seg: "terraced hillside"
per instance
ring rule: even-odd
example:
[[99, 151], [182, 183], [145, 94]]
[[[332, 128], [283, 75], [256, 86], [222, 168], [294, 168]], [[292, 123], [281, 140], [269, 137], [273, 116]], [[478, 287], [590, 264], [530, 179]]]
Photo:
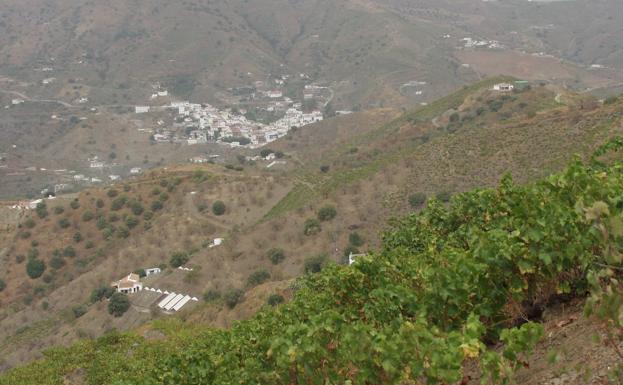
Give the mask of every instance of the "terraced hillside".
[[[515, 93], [491, 92], [491, 84], [510, 78], [495, 78], [470, 86], [436, 102], [396, 118], [394, 111], [378, 110], [362, 112], [298, 130], [270, 146], [285, 153], [286, 166], [267, 170], [263, 162], [236, 167], [209, 166], [182, 166], [162, 168], [132, 182], [101, 190], [87, 190], [76, 196], [49, 201], [42, 219], [36, 211], [20, 219], [20, 229], [10, 228], [3, 233], [2, 262], [8, 269], [0, 278], [7, 284], [0, 296], [4, 308], [0, 320], [0, 333], [8, 343], [0, 346], [5, 369], [39, 356], [43, 348], [67, 343], [83, 337], [97, 337], [110, 328], [127, 329], [166, 316], [155, 306], [156, 298], [131, 297], [132, 308], [119, 318], [108, 314], [106, 302], [91, 301], [91, 292], [133, 271], [169, 263], [175, 254], [192, 272], [168, 267], [164, 274], [146, 279], [147, 286], [206, 298], [181, 312], [179, 318], [219, 327], [229, 327], [233, 320], [251, 317], [273, 295], [290, 298], [289, 281], [307, 271], [316, 271], [329, 261], [345, 262], [349, 253], [377, 249], [381, 243], [378, 235], [390, 218], [421, 209], [431, 196], [447, 202], [452, 195], [477, 187], [497, 185], [502, 176], [509, 171], [518, 182], [527, 182], [559, 170], [577, 154], [584, 158], [608, 138], [620, 131], [623, 103], [618, 98], [602, 103], [588, 96], [537, 83]], [[32, 260], [44, 262], [45, 269], [39, 277], [29, 278], [26, 266]], [[226, 206], [224, 215], [215, 215], [213, 204], [220, 199]], [[214, 238], [225, 238], [223, 246], [209, 248]]]

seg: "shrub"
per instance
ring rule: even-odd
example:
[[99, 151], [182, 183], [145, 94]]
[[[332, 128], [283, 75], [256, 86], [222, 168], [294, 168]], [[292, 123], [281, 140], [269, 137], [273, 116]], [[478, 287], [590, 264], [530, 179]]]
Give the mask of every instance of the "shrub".
[[148, 211], [144, 213], [143, 218], [148, 221], [152, 219], [153, 217], [153, 213], [152, 211]]
[[315, 219], [307, 219], [304, 225], [304, 234], [307, 236], [311, 236], [317, 234], [321, 231], [321, 226], [319, 221]]
[[118, 191], [115, 189], [109, 189], [107, 192], [107, 196], [111, 198], [114, 198], [118, 196]]
[[151, 205], [151, 210], [153, 211], [157, 211], [162, 209], [163, 208], [163, 204], [159, 201], [154, 201]]
[[42, 219], [48, 216], [47, 206], [45, 202], [41, 202], [36, 205], [36, 210], [35, 208], [36, 213], [40, 219]]
[[159, 188], [156, 187], [152, 189], [151, 193], [153, 196], [157, 196], [158, 195], [162, 192], [161, 191]]
[[35, 258], [31, 258], [28, 262], [26, 266], [26, 271], [28, 275], [31, 279], [36, 279], [40, 277], [44, 272], [46, 268], [45, 262], [41, 260]]
[[450, 192], [446, 191], [441, 191], [436, 194], [436, 198], [440, 201], [445, 203], [449, 202], [452, 195]]
[[101, 209], [102, 208], [106, 205], [105, 204], [104, 200], [100, 198], [101, 199], [97, 199], [96, 203], [96, 207]]
[[205, 292], [203, 297], [205, 302], [211, 303], [215, 302], [221, 299], [221, 292], [215, 289], [209, 289], [209, 290]]
[[169, 199], [169, 195], [167, 193], [163, 192], [160, 195], [159, 193], [158, 200], [162, 202], [163, 202]]
[[57, 270], [61, 268], [65, 265], [65, 262], [63, 258], [58, 256], [55, 256], [50, 259], [50, 265], [53, 269]]
[[610, 97], [609, 97], [604, 100], [604, 104], [609, 105], [614, 104], [618, 101], [618, 97], [616, 96], [612, 96]]
[[47, 310], [49, 307], [49, 303], [47, 301], [43, 301], [41, 304], [41, 308], [44, 310]]
[[25, 256], [20, 254], [18, 255], [16, 255], [15, 258], [16, 263], [18, 264], [22, 263], [25, 259]]
[[271, 306], [276, 306], [285, 302], [285, 298], [281, 295], [277, 294], [273, 294], [269, 296], [267, 300], [267, 304]]
[[270, 149], [262, 149], [260, 152], [260, 156], [264, 158], [274, 152]]
[[418, 208], [422, 206], [426, 201], [427, 197], [426, 194], [422, 193], [416, 193], [411, 195], [410, 195], [408, 199], [410, 205], [414, 208]]
[[54, 214], [59, 215], [64, 213], [64, 208], [61, 206], [55, 206], [53, 210]]
[[330, 166], [326, 165], [324, 165], [320, 167], [320, 171], [323, 173], [327, 173], [330, 169]]
[[334, 206], [328, 205], [319, 209], [317, 216], [320, 221], [328, 221], [334, 219], [337, 214], [337, 212]]
[[139, 216], [144, 212], [144, 208], [142, 204], [136, 201], [133, 201], [131, 204], [131, 209], [134, 215]]
[[130, 233], [129, 229], [124, 224], [117, 229], [117, 236], [120, 238], [124, 239], [129, 237]]
[[223, 297], [224, 299], [225, 304], [231, 309], [232, 309], [239, 303], [242, 298], [244, 294], [244, 291], [240, 289], [231, 289], [225, 293]]
[[83, 305], [76, 305], [72, 307], [72, 313], [75, 319], [79, 318], [85, 314], [86, 314], [87, 310], [87, 308]]
[[262, 270], [258, 270], [254, 272], [248, 277], [247, 281], [247, 285], [251, 287], [259, 285], [269, 280], [270, 278], [270, 274], [267, 270], [263, 269]]
[[65, 257], [70, 257], [72, 258], [76, 256], [76, 252], [74, 248], [72, 246], [68, 246], [63, 250], [62, 255]]
[[212, 211], [215, 215], [219, 216], [224, 214], [226, 210], [226, 205], [221, 201], [215, 201], [212, 206]]
[[105, 286], [100, 286], [100, 287], [93, 289], [90, 296], [90, 302], [93, 303], [97, 302], [103, 299], [104, 298], [109, 298], [115, 293], [115, 289], [111, 287]]
[[133, 273], [137, 274], [141, 278], [146, 277], [147, 275], [145, 269], [137, 269], [139, 270], [135, 270]]
[[85, 211], [82, 215], [82, 219], [85, 223], [86, 222], [90, 221], [94, 219], [94, 215], [93, 212], [89, 211]]
[[119, 317], [123, 315], [130, 307], [130, 303], [128, 297], [124, 294], [116, 292], [110, 297], [110, 301], [108, 305], [108, 309], [109, 313], [115, 317]]
[[127, 199], [125, 196], [121, 196], [114, 199], [111, 204], [111, 210], [116, 211], [120, 210], [123, 208], [127, 201]]
[[73, 237], [74, 242], [76, 243], [80, 243], [83, 239], [83, 238], [80, 232], [76, 232]]
[[349, 244], [355, 247], [359, 247], [363, 245], [364, 243], [364, 241], [360, 234], [357, 232], [353, 232], [349, 234]]
[[22, 239], [26, 239], [30, 238], [31, 234], [31, 232], [27, 231], [20, 231], [18, 234], [18, 236]]
[[95, 245], [93, 241], [89, 240], [85, 243], [85, 248], [88, 249], [92, 249]]
[[102, 216], [97, 219], [96, 226], [99, 230], [101, 230], [105, 229], [108, 225], [107, 219]]
[[67, 218], [63, 218], [58, 221], [58, 224], [61, 229], [65, 229], [69, 227], [71, 225], [68, 219]]
[[176, 268], [181, 266], [188, 262], [189, 258], [189, 257], [188, 253], [184, 252], [175, 252], [171, 257], [169, 263], [171, 267]]
[[28, 259], [33, 259], [38, 257], [39, 256], [39, 252], [38, 249], [34, 248], [32, 248], [28, 251], [27, 255]]
[[78, 199], [73, 200], [70, 204], [70, 207], [75, 210], [79, 208], [80, 207], [80, 203], [79, 203]]
[[267, 255], [269, 260], [274, 264], [276, 265], [282, 262], [285, 258], [285, 254], [283, 250], [278, 248], [274, 248], [270, 250], [269, 250]]
[[6, 288], [6, 284], [1, 278], [0, 280], [0, 292], [1, 292]]
[[34, 220], [32, 218], [28, 218], [24, 223], [24, 226], [29, 229], [30, 229], [34, 228], [36, 224]]
[[304, 272], [307, 274], [311, 274], [320, 272], [326, 264], [327, 256], [325, 255], [319, 255], [315, 256], [309, 257], [304, 261]]
[[139, 222], [137, 218], [131, 216], [126, 219], [125, 223], [127, 227], [127, 228], [131, 229], [137, 226]]
[[111, 213], [108, 218], [109, 222], [117, 222], [119, 219], [119, 215], [118, 215], [115, 213]]

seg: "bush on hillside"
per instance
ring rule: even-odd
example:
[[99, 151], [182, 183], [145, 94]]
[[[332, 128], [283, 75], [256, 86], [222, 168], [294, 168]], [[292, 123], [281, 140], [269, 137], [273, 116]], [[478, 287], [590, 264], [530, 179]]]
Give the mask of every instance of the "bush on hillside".
[[45, 262], [39, 259], [33, 258], [28, 260], [28, 262], [26, 266], [26, 271], [28, 275], [31, 279], [36, 279], [40, 277], [44, 272], [46, 268]]
[[127, 197], [123, 196], [121, 196], [116, 198], [112, 201], [110, 209], [114, 211], [117, 211], [122, 209], [125, 205], [127, 201]]
[[320, 167], [320, 171], [323, 173], [327, 173], [330, 169], [330, 166], [326, 165], [324, 165]]
[[281, 295], [277, 294], [273, 294], [269, 296], [267, 300], [267, 304], [271, 306], [276, 306], [285, 302], [285, 298]]
[[76, 305], [72, 307], [72, 313], [75, 319], [79, 318], [85, 314], [86, 314], [87, 310], [86, 306], [82, 305]]
[[307, 220], [306, 220], [304, 224], [304, 234], [307, 236], [311, 236], [320, 233], [321, 229], [321, 227], [320, 222], [316, 219], [312, 218]]
[[323, 255], [319, 255], [306, 258], [304, 262], [304, 270], [305, 274], [310, 274], [319, 273], [323, 269], [326, 264], [328, 259], [326, 255], [322, 254]]
[[445, 203], [449, 202], [452, 196], [452, 193], [448, 191], [441, 191], [436, 194], [436, 199], [437, 199], [442, 202]]
[[329, 221], [335, 218], [337, 214], [337, 211], [335, 207], [330, 205], [327, 205], [321, 208], [320, 208], [318, 212], [317, 211], [317, 216], [320, 221]]
[[139, 216], [144, 212], [144, 208], [142, 204], [137, 201], [133, 201], [130, 205], [132, 211], [135, 216]]
[[96, 207], [100, 209], [103, 208], [104, 208], [105, 204], [104, 200], [100, 198], [96, 200]]
[[410, 205], [414, 208], [418, 208], [422, 206], [426, 201], [427, 197], [426, 194], [422, 193], [416, 193], [411, 195], [410, 195], [408, 199]]
[[75, 210], [79, 208], [80, 208], [80, 204], [78, 200], [79, 199], [75, 199], [70, 203], [70, 207]]
[[267, 270], [263, 269], [254, 272], [248, 277], [247, 281], [247, 285], [251, 287], [259, 285], [263, 283], [264, 283], [270, 279], [270, 274]]
[[162, 209], [163, 207], [163, 203], [157, 200], [151, 204], [151, 210], [153, 211], [157, 211]]
[[63, 249], [62, 254], [64, 257], [68, 257], [72, 258], [76, 256], [76, 252], [73, 246], [68, 246]]
[[53, 256], [50, 260], [50, 265], [53, 269], [57, 270], [65, 266], [65, 262], [63, 258], [58, 256]]
[[224, 214], [225, 214], [226, 209], [226, 205], [221, 201], [215, 201], [212, 206], [212, 211], [215, 215], [220, 216]]
[[114, 198], [118, 196], [118, 191], [115, 189], [109, 189], [107, 192], [107, 196], [110, 198]]
[[364, 240], [358, 232], [353, 232], [349, 234], [349, 244], [355, 247], [359, 247], [363, 245], [364, 244]]
[[81, 233], [80, 232], [76, 232], [73, 237], [74, 242], [76, 243], [80, 243], [83, 239], [83, 237]]
[[171, 257], [169, 263], [171, 267], [176, 268], [177, 268], [187, 263], [190, 257], [188, 253], [184, 252], [175, 252]]
[[228, 308], [233, 309], [240, 301], [244, 295], [244, 291], [241, 289], [231, 289], [225, 293], [223, 297], [224, 301]]
[[92, 211], [90, 211], [86, 210], [88, 211], [84, 211], [82, 215], [82, 219], [84, 222], [88, 222], [94, 219], [95, 216], [94, 215]]
[[35, 211], [39, 218], [42, 219], [48, 216], [47, 206], [45, 202], [41, 202], [36, 205]]
[[127, 295], [120, 293], [116, 292], [110, 297], [110, 301], [108, 305], [108, 309], [109, 313], [115, 317], [121, 317], [130, 307], [130, 302]]
[[1, 278], [0, 280], [0, 292], [1, 292], [6, 288], [6, 284]]
[[58, 224], [61, 229], [65, 229], [70, 227], [71, 225], [71, 224], [67, 218], [63, 218], [58, 221]]
[[32, 218], [28, 218], [25, 222], [24, 220], [24, 227], [30, 229], [34, 228], [36, 224], [34, 220]]
[[205, 302], [212, 303], [217, 301], [221, 299], [222, 296], [221, 292], [215, 289], [209, 289], [209, 290], [205, 292], [203, 297]]
[[64, 208], [61, 206], [55, 206], [53, 210], [54, 214], [59, 215], [64, 213]]
[[282, 262], [285, 258], [285, 251], [279, 248], [273, 248], [268, 251], [267, 256], [270, 261], [275, 265], [276, 265]]
[[102, 285], [92, 290], [90, 297], [90, 302], [93, 303], [97, 302], [105, 298], [109, 298], [116, 292], [114, 288], [109, 286]]
[[138, 225], [139, 221], [136, 217], [129, 216], [126, 220], [125, 223], [127, 227], [127, 228], [132, 229]]

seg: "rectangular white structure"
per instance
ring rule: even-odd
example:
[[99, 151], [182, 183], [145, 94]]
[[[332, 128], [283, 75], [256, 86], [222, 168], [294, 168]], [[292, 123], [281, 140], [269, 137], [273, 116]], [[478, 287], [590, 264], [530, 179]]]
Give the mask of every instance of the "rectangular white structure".
[[177, 295], [174, 293], [169, 293], [158, 305], [158, 307], [163, 308], [165, 308], [163, 307]]
[[169, 302], [164, 306], [164, 309], [168, 311], [172, 309], [184, 296], [183, 294], [179, 294], [176, 296]]
[[179, 311], [184, 305], [190, 301], [191, 297], [187, 295], [181, 299], [173, 308], [174, 311]]

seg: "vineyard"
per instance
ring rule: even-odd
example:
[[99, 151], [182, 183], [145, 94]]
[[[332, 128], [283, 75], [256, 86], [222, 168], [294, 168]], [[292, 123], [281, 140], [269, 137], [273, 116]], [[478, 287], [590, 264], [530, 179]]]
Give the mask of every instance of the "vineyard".
[[[586, 314], [609, 327], [612, 346], [617, 346], [623, 333], [623, 293], [618, 279], [623, 263], [623, 164], [603, 160], [622, 147], [623, 141], [615, 140], [602, 147], [588, 165], [576, 160], [563, 171], [531, 185], [517, 185], [506, 176], [495, 189], [481, 189], [457, 195], [446, 205], [431, 199], [423, 211], [392, 222], [390, 230], [383, 234], [383, 248], [350, 266], [328, 265], [319, 273], [307, 275], [292, 284], [295, 295], [291, 302], [273, 308], [268, 306], [250, 320], [239, 322], [229, 330], [214, 330], [173, 320], [156, 322], [151, 326], [165, 334], [167, 339], [147, 340], [135, 333], [111, 333], [97, 340], [85, 340], [70, 347], [48, 350], [44, 359], [1, 375], [0, 384], [62, 385], [79, 377], [80, 383], [125, 385], [136, 384], [196, 385], [203, 384], [455, 384], [464, 378], [466, 365], [478, 366], [485, 384], [511, 384], [514, 371], [521, 366], [544, 333], [535, 310], [564, 298], [587, 297]], [[621, 368], [612, 368], [612, 379], [622, 378]]]

